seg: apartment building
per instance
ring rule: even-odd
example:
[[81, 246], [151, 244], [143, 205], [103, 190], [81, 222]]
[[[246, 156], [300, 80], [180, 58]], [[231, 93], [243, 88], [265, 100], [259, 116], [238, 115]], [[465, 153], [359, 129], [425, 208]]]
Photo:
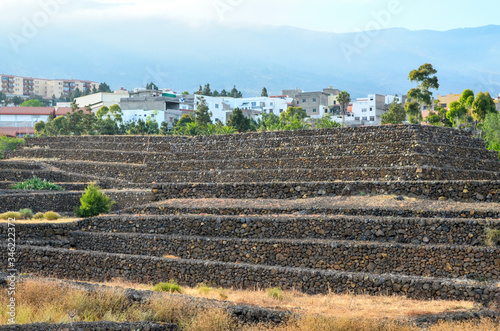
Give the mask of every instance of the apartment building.
[[98, 111], [101, 107], [105, 106], [109, 108], [110, 107], [115, 104], [120, 105], [121, 99], [127, 99], [129, 95], [127, 90], [117, 90], [113, 93], [96, 93], [80, 97], [75, 99], [78, 106], [83, 107], [90, 106], [93, 113]]
[[28, 97], [32, 95], [38, 95], [43, 97], [50, 98], [53, 96], [60, 97], [64, 97], [68, 96], [78, 88], [83, 93], [88, 90], [97, 89], [100, 84], [96, 82], [70, 79], [60, 79], [52, 80], [40, 78], [35, 78], [10, 75], [0, 75], [1, 87], [1, 91], [11, 97], [15, 96]]
[[388, 110], [388, 106], [386, 104], [386, 96], [377, 94], [371, 94], [364, 98], [359, 98], [353, 103], [352, 110], [352, 117], [353, 122], [348, 124], [353, 125], [381, 125], [381, 116]]
[[290, 90], [283, 90], [281, 94], [287, 95], [293, 99], [292, 107], [301, 107], [306, 113], [308, 117], [315, 118], [321, 118], [324, 114], [333, 113], [339, 107], [335, 97], [340, 93], [340, 90], [329, 87], [320, 92], [304, 92], [300, 89]]

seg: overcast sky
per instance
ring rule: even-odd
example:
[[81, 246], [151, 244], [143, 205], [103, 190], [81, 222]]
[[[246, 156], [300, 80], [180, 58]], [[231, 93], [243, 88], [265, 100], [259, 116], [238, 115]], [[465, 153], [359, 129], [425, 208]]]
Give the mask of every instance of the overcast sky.
[[136, 18], [158, 17], [173, 20], [180, 20], [182, 24], [202, 26], [208, 23], [218, 23], [230, 26], [241, 25], [282, 25], [329, 32], [350, 32], [395, 27], [401, 27], [413, 30], [427, 29], [438, 30], [446, 30], [463, 27], [473, 27], [499, 23], [498, 2], [493, 0], [477, 0], [466, 5], [456, 0], [280, 0], [63, 0], [0, 0], [0, 26], [4, 29], [8, 26], [19, 25], [25, 18], [32, 22], [35, 15], [40, 15], [43, 6], [52, 15], [78, 29], [84, 29], [85, 24], [91, 24], [97, 20], [111, 24], [116, 21], [122, 22]]

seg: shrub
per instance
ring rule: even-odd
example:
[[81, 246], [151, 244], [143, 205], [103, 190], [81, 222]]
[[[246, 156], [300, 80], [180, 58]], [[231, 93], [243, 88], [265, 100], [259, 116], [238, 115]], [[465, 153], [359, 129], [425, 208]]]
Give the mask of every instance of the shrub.
[[19, 145], [24, 143], [24, 140], [19, 138], [15, 138], [6, 136], [1, 136], [0, 139], [0, 158], [1, 160], [4, 156], [4, 152], [9, 151], [15, 150], [17, 149]]
[[23, 209], [22, 208], [19, 212], [21, 216], [22, 219], [28, 220], [32, 219], [33, 215], [33, 213], [31, 209], [27, 208]]
[[43, 180], [35, 176], [33, 178], [16, 184], [12, 185], [11, 189], [22, 190], [48, 190], [61, 191], [64, 189], [60, 186], [55, 184], [44, 179]]
[[109, 199], [110, 198], [100, 191], [100, 187], [93, 184], [89, 184], [85, 191], [80, 199], [81, 207], [75, 207], [74, 213], [79, 217], [93, 217], [98, 215], [102, 213], [108, 213], [115, 202]]
[[61, 215], [53, 211], [49, 211], [44, 214], [43, 213], [44, 219], [51, 220], [57, 220], [62, 217], [61, 216]]
[[201, 283], [197, 285], [197, 288], [200, 294], [205, 295], [207, 295], [211, 290], [211, 288], [206, 285], [202, 283]]
[[485, 242], [487, 246], [494, 246], [500, 244], [500, 229], [495, 229], [487, 228], [485, 231]]
[[276, 300], [280, 300], [280, 301], [284, 299], [284, 295], [283, 291], [279, 288], [272, 288], [268, 290], [268, 295], [272, 298]]
[[181, 293], [182, 291], [181, 287], [175, 280], [171, 279], [169, 282], [165, 282], [156, 284], [154, 287], [154, 291], [161, 292], [167, 292], [174, 293], [176, 292]]
[[18, 220], [21, 219], [21, 214], [18, 212], [5, 212], [7, 213], [0, 214], [0, 219], [7, 220], [10, 218], [10, 219], [14, 219]]
[[44, 214], [40, 212], [36, 213], [33, 217], [33, 219], [38, 220], [43, 220], [44, 218]]

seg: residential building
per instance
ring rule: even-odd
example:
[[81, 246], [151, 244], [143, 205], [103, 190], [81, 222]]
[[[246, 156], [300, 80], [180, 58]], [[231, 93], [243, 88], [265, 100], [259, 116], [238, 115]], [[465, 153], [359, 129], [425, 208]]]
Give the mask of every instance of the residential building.
[[386, 97], [383, 95], [375, 94], [371, 94], [364, 98], [358, 98], [353, 104], [352, 108], [353, 120], [349, 125], [381, 125], [381, 116], [386, 112], [388, 108], [386, 104]]
[[339, 110], [338, 103], [335, 98], [340, 92], [340, 90], [329, 87], [320, 92], [304, 92], [300, 89], [292, 90], [283, 90], [283, 94], [293, 98], [293, 107], [301, 107], [306, 113], [308, 117], [315, 118], [319, 118], [328, 113], [332, 113]]
[[99, 83], [90, 81], [70, 79], [53, 80], [40, 78], [25, 77], [10, 75], [0, 75], [1, 87], [1, 91], [11, 97], [15, 96], [28, 97], [32, 95], [38, 95], [43, 97], [50, 98], [53, 96], [60, 97], [64, 97], [68, 96], [78, 88], [83, 93], [88, 90], [96, 89], [99, 87]]
[[128, 97], [128, 92], [125, 90], [118, 90], [113, 93], [97, 93], [84, 96], [75, 99], [76, 103], [80, 107], [90, 106], [94, 113], [102, 107], [104, 106], [109, 107], [116, 104], [120, 105], [121, 100]]
[[[449, 94], [447, 95], [437, 95], [436, 99], [434, 100], [439, 100], [439, 106], [448, 110], [449, 109], [449, 105], [453, 102], [459, 102], [462, 95], [460, 94]], [[434, 109], [434, 107], [431, 108]], [[428, 109], [423, 109], [426, 110]]]
[[0, 135], [5, 135], [22, 137], [23, 136], [33, 134], [35, 133], [34, 126], [38, 121], [48, 121], [49, 115], [53, 114], [57, 117], [58, 116], [65, 115], [71, 111], [71, 107], [4, 107], [0, 109]]

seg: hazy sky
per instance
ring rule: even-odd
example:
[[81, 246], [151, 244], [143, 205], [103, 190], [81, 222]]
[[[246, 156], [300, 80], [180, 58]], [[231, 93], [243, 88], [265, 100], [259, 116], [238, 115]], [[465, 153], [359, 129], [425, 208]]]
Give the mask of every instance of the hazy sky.
[[498, 11], [498, 2], [493, 0], [477, 0], [467, 5], [455, 0], [327, 0], [145, 0], [0, 0], [0, 27], [4, 28], [10, 24], [18, 25], [25, 18], [32, 22], [35, 16], [43, 22], [42, 7], [53, 17], [71, 24], [72, 28], [83, 29], [85, 24], [90, 24], [96, 20], [111, 24], [115, 21], [123, 21], [138, 18], [158, 17], [173, 20], [179, 20], [184, 24], [202, 26], [207, 23], [217, 23], [231, 25], [283, 25], [315, 30], [335, 32], [348, 32], [395, 27], [402, 27], [413, 30], [427, 29], [445, 30], [463, 27], [472, 27], [500, 23]]

